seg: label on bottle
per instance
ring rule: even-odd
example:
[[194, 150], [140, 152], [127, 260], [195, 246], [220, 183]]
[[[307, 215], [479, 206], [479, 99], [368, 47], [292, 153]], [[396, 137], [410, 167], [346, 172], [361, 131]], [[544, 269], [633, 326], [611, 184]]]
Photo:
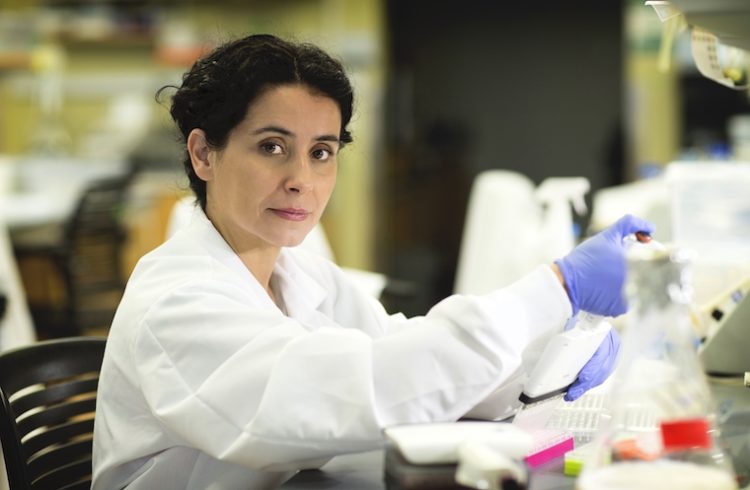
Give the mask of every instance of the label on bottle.
[[681, 451], [693, 449], [709, 449], [713, 446], [710, 434], [710, 426], [708, 422], [705, 418], [695, 418], [693, 419], [671, 420], [660, 422], [660, 428], [664, 450], [668, 452], [673, 451]]

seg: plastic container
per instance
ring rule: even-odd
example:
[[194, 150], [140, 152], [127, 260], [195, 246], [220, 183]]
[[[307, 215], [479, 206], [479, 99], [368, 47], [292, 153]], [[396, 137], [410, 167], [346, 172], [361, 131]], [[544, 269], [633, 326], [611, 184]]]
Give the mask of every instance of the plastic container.
[[750, 276], [750, 263], [747, 259], [750, 255], [750, 200], [747, 196], [750, 185], [750, 162], [720, 163], [694, 163], [676, 162], [668, 166], [665, 179], [670, 190], [671, 210], [671, 241], [683, 248], [692, 250], [696, 254], [693, 266], [695, 280], [694, 303], [701, 306], [712, 301], [730, 285]]
[[750, 114], [739, 114], [729, 118], [727, 125], [727, 131], [729, 135], [732, 152], [735, 160], [750, 161]]
[[628, 489], [691, 490], [736, 490], [737, 484], [731, 463], [719, 442], [716, 411], [711, 393], [696, 351], [696, 339], [691, 326], [689, 309], [691, 298], [690, 255], [679, 249], [632, 248], [629, 252], [627, 293], [631, 307], [623, 336], [620, 362], [611, 391], [610, 420], [597, 432], [576, 484], [577, 490]]
[[720, 163], [683, 163], [678, 162], [668, 165], [666, 177], [670, 189], [672, 209], [672, 240], [678, 245], [695, 249], [703, 256], [725, 257], [728, 253], [743, 260], [750, 255], [750, 200], [747, 196], [750, 188], [750, 162]]

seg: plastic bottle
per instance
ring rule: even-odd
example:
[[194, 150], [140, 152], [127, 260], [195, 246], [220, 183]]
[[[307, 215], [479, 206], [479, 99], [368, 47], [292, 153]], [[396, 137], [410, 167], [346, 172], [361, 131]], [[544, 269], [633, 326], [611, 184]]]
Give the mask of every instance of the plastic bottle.
[[576, 485], [577, 490], [637, 489], [682, 490], [733, 490], [738, 487], [730, 461], [717, 442], [718, 433], [713, 399], [696, 352], [695, 335], [690, 323], [689, 306], [691, 297], [690, 258], [685, 252], [671, 247], [633, 247], [628, 253], [628, 281], [626, 290], [631, 308], [623, 335], [621, 357], [611, 390], [610, 421], [601, 424]]
[[540, 261], [547, 262], [560, 258], [569, 253], [575, 245], [577, 237], [574, 231], [573, 216], [571, 206], [577, 214], [583, 215], [587, 212], [587, 208], [584, 197], [590, 188], [589, 180], [584, 177], [553, 177], [544, 180], [537, 189], [535, 193], [537, 199], [545, 209], [541, 225], [541, 234], [539, 242], [542, 246], [539, 257]]
[[457, 265], [454, 292], [461, 294], [482, 294], [510, 284], [519, 279], [540, 263], [536, 254], [541, 211], [534, 195], [535, 189], [534, 182], [523, 174], [507, 170], [494, 169], [482, 172], [475, 178], [471, 191]]

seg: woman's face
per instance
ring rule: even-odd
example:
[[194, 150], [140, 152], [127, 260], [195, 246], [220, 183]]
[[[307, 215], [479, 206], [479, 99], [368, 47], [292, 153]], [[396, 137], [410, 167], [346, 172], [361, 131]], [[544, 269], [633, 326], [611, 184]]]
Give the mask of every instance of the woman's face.
[[237, 252], [260, 246], [297, 246], [318, 222], [328, 202], [336, 182], [341, 117], [339, 107], [333, 99], [313, 93], [307, 87], [300, 85], [283, 85], [266, 90], [251, 104], [243, 121], [230, 133], [226, 146], [221, 150], [208, 150], [207, 195], [207, 214], [217, 228]]

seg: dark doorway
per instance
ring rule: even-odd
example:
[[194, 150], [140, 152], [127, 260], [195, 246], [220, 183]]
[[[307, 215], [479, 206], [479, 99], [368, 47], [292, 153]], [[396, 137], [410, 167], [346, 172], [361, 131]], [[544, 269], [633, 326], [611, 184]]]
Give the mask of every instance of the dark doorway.
[[621, 2], [600, 0], [513, 2], [422, 0], [388, 0], [387, 5], [390, 34], [390, 75], [386, 127], [386, 167], [383, 177], [381, 236], [381, 268], [391, 276], [416, 282], [418, 293], [408, 302], [393, 306], [409, 314], [422, 314], [431, 304], [451, 293], [468, 194], [474, 176], [486, 169], [499, 168], [520, 171], [537, 183], [549, 176], [587, 176], [595, 189], [623, 182], [622, 114], [623, 60], [622, 32], [623, 8]]

